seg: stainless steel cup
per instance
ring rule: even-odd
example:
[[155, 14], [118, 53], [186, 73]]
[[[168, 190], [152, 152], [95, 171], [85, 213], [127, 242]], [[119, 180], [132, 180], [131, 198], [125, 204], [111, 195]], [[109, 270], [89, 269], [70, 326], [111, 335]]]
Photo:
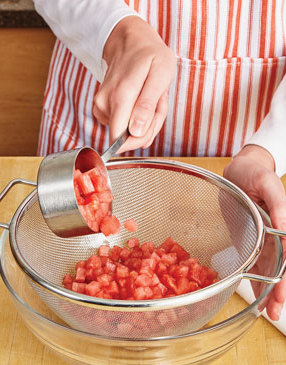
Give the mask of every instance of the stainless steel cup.
[[89, 227], [82, 216], [79, 210], [74, 189], [74, 170], [79, 169], [84, 172], [96, 167], [100, 169], [101, 173], [107, 177], [110, 189], [111, 188], [107, 170], [105, 164], [117, 151], [129, 136], [128, 131], [125, 131], [101, 156], [93, 149], [89, 147], [85, 147], [51, 154], [44, 158], [39, 168], [37, 182], [37, 187], [39, 203], [44, 219], [51, 230], [58, 236], [66, 238], [85, 235], [94, 233]]

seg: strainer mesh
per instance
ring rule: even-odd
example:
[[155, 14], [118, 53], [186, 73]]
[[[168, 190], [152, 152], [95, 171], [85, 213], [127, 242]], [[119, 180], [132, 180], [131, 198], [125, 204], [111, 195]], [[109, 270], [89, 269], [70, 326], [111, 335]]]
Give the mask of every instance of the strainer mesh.
[[[170, 236], [186, 249], [192, 257], [197, 257], [201, 264], [213, 267], [219, 274], [220, 279], [226, 278], [242, 267], [252, 253], [257, 242], [257, 228], [249, 209], [241, 200], [222, 185], [198, 173], [191, 173], [188, 169], [179, 171], [168, 168], [137, 167], [135, 163], [130, 169], [119, 165], [114, 169], [110, 168], [109, 173], [114, 196], [113, 211], [121, 222], [133, 217], [138, 223], [139, 229], [135, 234], [122, 229], [120, 234], [108, 237], [109, 244], [122, 246], [131, 237], [138, 237], [141, 243], [152, 240], [157, 246]], [[112, 301], [107, 300], [109, 310], [88, 307], [70, 302], [63, 297], [55, 296], [52, 292], [32, 283], [33, 287], [42, 299], [61, 317], [74, 328], [89, 331], [99, 335], [109, 335], [130, 338], [144, 338], [179, 334], [202, 327], [218, 312], [235, 290], [239, 283], [230, 286], [213, 296], [195, 303], [168, 309], [137, 311], [112, 310]], [[87, 259], [101, 244], [106, 243], [106, 239], [102, 234], [85, 236], [69, 239], [60, 238], [52, 233], [44, 221], [36, 196], [22, 212], [18, 220], [15, 244], [20, 255], [31, 268], [46, 281], [61, 286], [62, 279], [65, 274], [72, 271], [77, 261]]]

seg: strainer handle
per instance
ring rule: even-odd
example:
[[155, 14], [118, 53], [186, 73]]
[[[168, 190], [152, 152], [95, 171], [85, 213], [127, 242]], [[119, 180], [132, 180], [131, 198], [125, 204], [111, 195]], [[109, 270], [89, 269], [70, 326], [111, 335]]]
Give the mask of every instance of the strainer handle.
[[[18, 178], [11, 180], [6, 186], [0, 194], [0, 203], [12, 187], [17, 184], [22, 184], [35, 186], [38, 185], [34, 182], [27, 180], [19, 178]], [[5, 229], [9, 229], [9, 224], [0, 222], [0, 227], [1, 227]]]
[[[252, 280], [257, 281], [275, 284], [279, 282], [282, 278], [286, 270], [286, 254], [283, 262], [282, 266], [277, 276], [273, 277], [270, 277], [264, 276], [248, 273], [243, 273], [243, 278]], [[264, 225], [264, 229], [265, 233], [266, 233], [282, 237], [286, 237], [286, 232], [265, 226]], [[283, 246], [282, 248], [282, 253], [283, 251]]]

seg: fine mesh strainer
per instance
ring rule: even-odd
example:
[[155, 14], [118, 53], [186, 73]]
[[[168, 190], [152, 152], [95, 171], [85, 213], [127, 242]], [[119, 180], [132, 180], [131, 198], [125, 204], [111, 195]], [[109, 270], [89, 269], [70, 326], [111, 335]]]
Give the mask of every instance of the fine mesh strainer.
[[[174, 297], [153, 300], [131, 301], [100, 299], [72, 292], [63, 288], [61, 284], [64, 275], [72, 271], [77, 261], [86, 259], [102, 244], [107, 244], [105, 236], [101, 234], [89, 235], [67, 239], [56, 236], [46, 224], [40, 210], [36, 190], [29, 195], [18, 208], [9, 225], [2, 223], [2, 227], [9, 229], [11, 249], [18, 263], [25, 273], [35, 291], [52, 310], [72, 327], [99, 335], [127, 338], [147, 338], [182, 334], [202, 327], [218, 312], [234, 292], [242, 278], [274, 283], [281, 280], [286, 265], [285, 260], [277, 277], [260, 276], [247, 272], [255, 263], [262, 248], [265, 232], [286, 237], [286, 233], [264, 226], [262, 219], [255, 205], [243, 192], [234, 185], [221, 177], [198, 167], [173, 161], [145, 159], [143, 160], [117, 160], [107, 164], [114, 196], [113, 212], [122, 222], [131, 217], [137, 221], [139, 228], [136, 234], [141, 243], [151, 241], [158, 245], [170, 236], [186, 249], [193, 256], [198, 258], [201, 264], [213, 267], [219, 274], [219, 282], [195, 292]], [[108, 245], [123, 245], [133, 234], [122, 229], [118, 235], [108, 236]]]

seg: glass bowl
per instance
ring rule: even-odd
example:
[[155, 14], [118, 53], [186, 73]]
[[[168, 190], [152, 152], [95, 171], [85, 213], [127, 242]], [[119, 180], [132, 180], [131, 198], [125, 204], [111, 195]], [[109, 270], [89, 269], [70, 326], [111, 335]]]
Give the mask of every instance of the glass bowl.
[[[205, 327], [197, 331], [178, 336], [169, 336], [144, 340], [133, 340], [113, 338], [111, 333], [109, 337], [99, 337], [87, 332], [80, 331], [69, 327], [46, 306], [37, 295], [28, 282], [27, 277], [17, 264], [11, 252], [7, 230], [0, 237], [1, 250], [0, 273], [18, 312], [26, 325], [41, 342], [69, 364], [116, 365], [160, 365], [172, 365], [205, 364], [209, 363], [221, 356], [238, 342], [241, 337], [250, 329], [260, 315], [267, 302], [268, 295], [274, 284], [258, 283], [251, 284], [257, 299], [249, 305], [245, 304], [240, 312], [236, 313], [232, 305], [234, 298], [230, 299], [225, 306], [227, 310], [223, 310]], [[279, 237], [267, 236], [260, 257], [252, 271], [259, 275], [275, 276], [281, 268], [281, 260], [282, 254], [280, 241]], [[222, 318], [221, 312], [228, 313], [228, 318]], [[269, 251], [271, 251], [271, 259], [269, 259]]]

